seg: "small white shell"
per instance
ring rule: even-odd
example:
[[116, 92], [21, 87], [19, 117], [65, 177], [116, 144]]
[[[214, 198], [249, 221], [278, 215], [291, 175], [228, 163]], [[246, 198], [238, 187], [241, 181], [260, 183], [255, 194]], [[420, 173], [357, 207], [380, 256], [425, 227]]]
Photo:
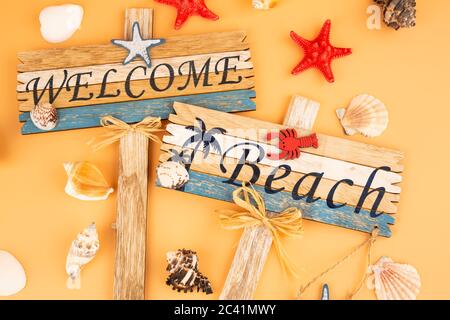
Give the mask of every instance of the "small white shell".
[[381, 101], [374, 97], [366, 94], [362, 94], [354, 98], [347, 109], [338, 109], [336, 112], [347, 135], [352, 135], [359, 133], [367, 137], [375, 137], [381, 135], [386, 130], [389, 120], [388, 112], [386, 106]]
[[43, 38], [50, 43], [59, 43], [68, 40], [79, 29], [83, 19], [84, 11], [81, 6], [72, 4], [68, 4], [64, 5], [46, 7], [40, 12], [41, 33]]
[[0, 250], [0, 296], [11, 296], [16, 294], [23, 290], [26, 285], [26, 275], [24, 269], [20, 263], [13, 255], [8, 252]]
[[391, 259], [387, 257], [382, 257], [377, 263], [369, 268], [370, 275], [367, 280], [367, 285], [370, 290], [374, 289], [378, 299], [381, 300], [415, 300], [419, 293], [420, 292], [421, 282], [420, 276], [415, 268], [409, 265], [396, 263]]
[[261, 10], [267, 10], [275, 6], [275, 4], [279, 1], [277, 0], [252, 0], [252, 2], [253, 8]]
[[81, 283], [80, 275], [82, 267], [94, 259], [98, 251], [100, 246], [95, 223], [94, 223], [78, 234], [76, 239], [72, 243], [66, 261], [66, 271], [68, 275], [67, 285], [68, 289], [80, 289]]
[[38, 128], [45, 131], [49, 131], [55, 128], [57, 124], [58, 120], [58, 114], [56, 109], [51, 104], [47, 103], [40, 103], [34, 107], [30, 113], [30, 117], [34, 125]]
[[157, 171], [158, 182], [162, 187], [176, 190], [182, 188], [189, 180], [189, 174], [186, 169], [183, 165], [177, 162], [171, 161], [163, 163], [158, 166]]

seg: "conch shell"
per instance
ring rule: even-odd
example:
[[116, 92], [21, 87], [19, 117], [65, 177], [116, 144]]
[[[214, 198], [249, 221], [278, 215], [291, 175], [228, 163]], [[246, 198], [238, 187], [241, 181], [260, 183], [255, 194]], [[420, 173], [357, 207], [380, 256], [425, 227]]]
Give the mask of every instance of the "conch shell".
[[253, 8], [262, 10], [266, 10], [270, 9], [276, 5], [279, 0], [252, 0], [252, 2]]
[[167, 161], [167, 162], [160, 164], [157, 169], [157, 174], [158, 182], [162, 187], [176, 190], [182, 188], [189, 180], [189, 174], [186, 169], [185, 166], [177, 162], [171, 161]]
[[386, 130], [389, 120], [388, 112], [386, 106], [381, 101], [374, 97], [367, 94], [363, 94], [354, 98], [347, 109], [338, 109], [336, 112], [347, 135], [352, 135], [359, 133], [367, 137], [375, 137], [381, 135]]
[[170, 274], [166, 281], [166, 284], [179, 292], [183, 291], [184, 293], [193, 292], [197, 288], [197, 292], [202, 291], [207, 294], [212, 294], [213, 292], [210, 282], [207, 277], [200, 273], [198, 269], [198, 262], [199, 260], [196, 252], [184, 249], [167, 253], [167, 261], [168, 263], [167, 270]]
[[68, 181], [65, 190], [67, 194], [77, 199], [85, 201], [93, 201], [106, 200], [110, 194], [114, 192], [114, 189], [110, 187], [100, 170], [92, 164], [88, 162], [78, 162], [74, 163], [65, 163], [64, 166], [68, 176]]
[[91, 261], [96, 255], [100, 246], [95, 223], [93, 223], [82, 232], [78, 234], [76, 239], [73, 241], [66, 260], [66, 271], [69, 277], [66, 284], [68, 289], [72, 290], [81, 288], [81, 280], [80, 275], [82, 267]]
[[55, 128], [57, 124], [58, 120], [58, 116], [57, 109], [52, 106], [51, 104], [47, 103], [39, 103], [34, 107], [30, 113], [30, 117], [34, 125], [38, 128], [45, 131], [49, 131]]
[[370, 275], [367, 280], [367, 285], [370, 290], [374, 289], [378, 299], [381, 300], [415, 300], [419, 293], [421, 285], [421, 279], [416, 269], [409, 265], [396, 263], [390, 258], [386, 257], [382, 257], [376, 264], [369, 267], [369, 271]]

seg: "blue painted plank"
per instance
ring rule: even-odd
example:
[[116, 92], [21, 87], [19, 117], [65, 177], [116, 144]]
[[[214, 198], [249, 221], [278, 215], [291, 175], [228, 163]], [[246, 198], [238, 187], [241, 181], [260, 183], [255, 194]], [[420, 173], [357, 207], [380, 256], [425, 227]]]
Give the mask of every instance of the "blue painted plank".
[[[380, 230], [380, 235], [386, 237], [391, 237], [392, 234], [389, 225], [393, 225], [395, 220], [392, 216], [385, 214], [375, 218], [370, 217], [370, 212], [366, 210], [362, 210], [359, 214], [354, 213], [354, 207], [348, 206], [337, 209], [332, 209], [328, 207], [325, 200], [319, 200], [315, 203], [309, 204], [301, 200], [294, 200], [289, 192], [282, 192], [270, 195], [265, 193], [263, 187], [255, 186], [256, 191], [264, 195], [267, 210], [278, 213], [283, 211], [288, 208], [295, 207], [302, 209], [305, 219], [311, 220], [337, 226], [369, 233], [371, 233], [376, 225]], [[232, 193], [237, 187], [229, 184], [223, 183], [224, 179], [219, 177], [192, 171], [191, 170], [189, 182], [185, 186], [184, 192], [229, 202], [232, 202]]]
[[[98, 127], [100, 126], [100, 119], [105, 116], [110, 115], [120, 119], [128, 123], [136, 123], [148, 116], [159, 117], [163, 119], [168, 119], [169, 115], [174, 112], [173, 107], [173, 102], [178, 101], [220, 111], [227, 112], [252, 111], [256, 109], [255, 101], [250, 100], [257, 95], [254, 90], [237, 90], [233, 91], [166, 98], [136, 101], [71, 108], [58, 109], [59, 122], [57, 126], [54, 130], [45, 132], [49, 132]], [[43, 131], [34, 126], [30, 118], [29, 112], [20, 114], [20, 121], [25, 123], [22, 129], [22, 134], [26, 134], [44, 133]]]

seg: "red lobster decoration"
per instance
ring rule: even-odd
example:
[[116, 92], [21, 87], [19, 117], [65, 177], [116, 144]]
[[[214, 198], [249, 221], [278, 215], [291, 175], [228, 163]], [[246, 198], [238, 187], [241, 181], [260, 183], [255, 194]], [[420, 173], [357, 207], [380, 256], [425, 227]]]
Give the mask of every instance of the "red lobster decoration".
[[267, 141], [271, 141], [274, 139], [279, 138], [279, 143], [278, 147], [282, 153], [276, 154], [267, 154], [267, 157], [272, 160], [279, 160], [283, 159], [288, 160], [298, 159], [300, 157], [301, 153], [300, 149], [312, 147], [317, 148], [319, 147], [317, 136], [315, 133], [309, 136], [302, 137], [298, 137], [296, 129], [283, 129], [276, 133], [267, 133]]

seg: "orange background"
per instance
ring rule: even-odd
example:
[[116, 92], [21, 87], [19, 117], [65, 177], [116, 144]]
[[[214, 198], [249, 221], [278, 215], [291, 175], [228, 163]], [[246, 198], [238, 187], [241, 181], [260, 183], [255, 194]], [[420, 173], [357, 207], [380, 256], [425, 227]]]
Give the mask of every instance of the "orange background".
[[[385, 254], [398, 261], [412, 264], [420, 271], [423, 284], [420, 299], [450, 299], [450, 256], [448, 232], [450, 206], [448, 201], [449, 125], [448, 86], [450, 46], [449, 0], [418, 1], [418, 27], [396, 32], [383, 26], [381, 30], [368, 30], [366, 9], [373, 1], [282, 0], [276, 8], [267, 12], [252, 10], [250, 0], [207, 1], [211, 9], [221, 16], [217, 22], [192, 17], [180, 32], [173, 29], [175, 9], [147, 0], [77, 0], [85, 9], [84, 23], [73, 38], [58, 47], [104, 43], [123, 34], [124, 8], [152, 6], [156, 9], [155, 37], [241, 29], [248, 31], [256, 73], [257, 111], [245, 114], [258, 119], [281, 122], [292, 95], [301, 94], [322, 103], [316, 126], [318, 132], [345, 137], [334, 110], [347, 105], [353, 96], [362, 93], [375, 95], [387, 104], [390, 112], [390, 127], [380, 138], [371, 139], [355, 136], [350, 139], [405, 151], [406, 155], [402, 197], [392, 238], [379, 240], [374, 251], [375, 259]], [[40, 37], [38, 16], [42, 7], [63, 2], [48, 0], [15, 0], [2, 3], [1, 17], [2, 45], [0, 52], [0, 248], [11, 252], [24, 264], [28, 278], [27, 286], [15, 299], [108, 299], [112, 298], [114, 257], [114, 233], [111, 226], [115, 219], [116, 195], [105, 202], [88, 203], [72, 199], [64, 193], [66, 178], [62, 163], [66, 161], [88, 160], [99, 166], [115, 187], [117, 179], [118, 147], [114, 146], [94, 154], [85, 143], [103, 131], [96, 129], [28, 136], [21, 136], [15, 97], [16, 75], [16, 52], [53, 47]], [[221, 230], [215, 210], [233, 205], [154, 187], [154, 170], [159, 154], [156, 144], [151, 147], [151, 186], [149, 191], [147, 280], [146, 297], [150, 299], [217, 298], [224, 283], [241, 233]], [[284, 240], [285, 246], [300, 271], [300, 279], [285, 280], [274, 252], [270, 255], [255, 297], [259, 299], [293, 299], [300, 285], [330, 265], [368, 237], [362, 233], [308, 221], [305, 225], [306, 233], [302, 240]], [[334, 62], [336, 84], [328, 84], [317, 71], [309, 71], [295, 77], [289, 74], [301, 57], [301, 50], [288, 38], [291, 30], [313, 39], [326, 18], [332, 18], [332, 44], [353, 48], [355, 54]], [[207, 297], [201, 294], [177, 294], [165, 285], [165, 252], [184, 247], [197, 250], [200, 257], [200, 268], [211, 280], [216, 294]], [[97, 222], [102, 247], [94, 261], [82, 272], [82, 291], [66, 290], [65, 258], [69, 247], [76, 234], [93, 221]], [[365, 254], [360, 253], [324, 280], [330, 284], [332, 299], [344, 298], [357, 284], [364, 272]], [[321, 282], [305, 293], [305, 298], [319, 299]], [[374, 299], [375, 295], [364, 288], [359, 299]]]

